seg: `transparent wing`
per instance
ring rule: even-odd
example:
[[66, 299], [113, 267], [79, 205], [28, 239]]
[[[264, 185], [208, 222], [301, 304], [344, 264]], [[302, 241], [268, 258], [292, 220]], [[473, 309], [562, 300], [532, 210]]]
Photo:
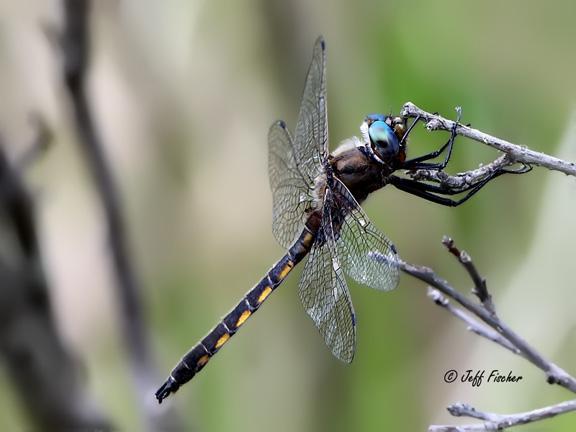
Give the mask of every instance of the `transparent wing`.
[[323, 163], [328, 158], [328, 132], [326, 98], [326, 46], [323, 38], [319, 37], [314, 45], [312, 61], [307, 76], [295, 133], [296, 162], [307, 177], [313, 179], [319, 174]]
[[[343, 275], [334, 241], [334, 235], [330, 212], [331, 205], [325, 204], [322, 222], [317, 235], [317, 239], [310, 253], [300, 281], [299, 294], [307, 313], [313, 321], [323, 337], [326, 344], [337, 358], [349, 364], [354, 358], [356, 334], [354, 310], [348, 289]], [[326, 200], [330, 200], [330, 191], [327, 191]]]
[[303, 217], [305, 210], [311, 205], [314, 180], [322, 171], [322, 166], [328, 155], [327, 142], [327, 128], [325, 70], [325, 44], [322, 38], [318, 38], [314, 47], [312, 60], [307, 76], [296, 129], [296, 137], [294, 141], [288, 131], [285, 123], [281, 121], [272, 125], [268, 136], [269, 150], [269, 175], [273, 198], [273, 232], [277, 240], [283, 247], [288, 248], [303, 228]]
[[303, 218], [306, 209], [311, 205], [312, 199], [311, 193], [314, 188], [302, 172], [295, 158], [295, 153], [294, 143], [283, 121], [278, 121], [271, 126], [268, 137], [269, 151], [269, 177], [273, 198], [273, 233], [279, 244], [286, 248], [291, 246], [296, 236], [301, 233], [304, 225]]
[[345, 185], [335, 178], [333, 188], [335, 207], [334, 213], [345, 216], [337, 233], [336, 248], [341, 260], [343, 269], [346, 274], [356, 281], [372, 288], [385, 291], [394, 289], [397, 285], [399, 279], [398, 258], [396, 250], [392, 242], [373, 225]]

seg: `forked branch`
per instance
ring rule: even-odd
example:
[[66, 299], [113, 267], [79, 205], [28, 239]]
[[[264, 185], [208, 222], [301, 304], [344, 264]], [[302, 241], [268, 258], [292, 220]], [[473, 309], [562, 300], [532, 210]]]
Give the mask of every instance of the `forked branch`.
[[[400, 267], [403, 271], [433, 287], [429, 289], [429, 297], [437, 304], [467, 324], [469, 330], [491, 341], [524, 358], [545, 373], [547, 382], [551, 384], [557, 384], [576, 394], [576, 379], [557, 365], [546, 358], [501, 320], [497, 313], [485, 280], [480, 274], [469, 255], [465, 252], [459, 250], [451, 239], [445, 237], [443, 244], [451, 254], [455, 256], [468, 273], [474, 285], [473, 293], [478, 299], [478, 303], [462, 294], [429, 268], [417, 266], [400, 261]], [[484, 423], [458, 426], [442, 425], [430, 426], [429, 432], [443, 432], [496, 431], [522, 424], [530, 423], [571, 411], [576, 411], [576, 399], [554, 405], [523, 413], [504, 415], [482, 412], [465, 404], [454, 404], [447, 408], [453, 416], [465, 416], [484, 420]], [[451, 305], [450, 299], [462, 306]]]

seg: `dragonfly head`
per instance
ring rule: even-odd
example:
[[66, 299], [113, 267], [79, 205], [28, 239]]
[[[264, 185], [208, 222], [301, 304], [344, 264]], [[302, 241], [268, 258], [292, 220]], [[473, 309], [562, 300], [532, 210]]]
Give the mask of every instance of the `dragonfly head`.
[[369, 155], [378, 162], [384, 164], [390, 164], [390, 162], [398, 160], [404, 160], [405, 156], [405, 141], [403, 139], [406, 128], [405, 120], [400, 117], [387, 116], [380, 114], [370, 114], [365, 119], [360, 128], [362, 134], [363, 142]]

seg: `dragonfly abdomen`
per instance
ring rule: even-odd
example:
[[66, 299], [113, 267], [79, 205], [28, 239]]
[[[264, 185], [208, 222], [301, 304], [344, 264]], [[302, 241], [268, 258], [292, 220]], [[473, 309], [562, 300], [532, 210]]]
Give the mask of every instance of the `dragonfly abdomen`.
[[309, 252], [314, 241], [315, 233], [307, 226], [288, 251], [267, 273], [220, 322], [217, 326], [185, 355], [172, 371], [169, 377], [155, 395], [160, 403], [170, 394], [176, 392], [180, 386], [192, 379], [208, 362], [213, 355], [235, 334], [244, 323], [262, 304], [275, 289], [279, 286], [289, 273]]

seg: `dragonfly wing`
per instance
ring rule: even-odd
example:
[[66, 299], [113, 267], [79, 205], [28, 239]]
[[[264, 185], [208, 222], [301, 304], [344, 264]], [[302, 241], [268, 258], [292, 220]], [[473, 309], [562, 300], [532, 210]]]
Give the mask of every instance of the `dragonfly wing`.
[[[337, 358], [349, 364], [354, 358], [356, 336], [355, 317], [354, 311], [348, 288], [341, 269], [335, 243], [329, 205], [325, 205], [323, 218], [315, 243], [311, 250], [300, 281], [299, 294], [307, 313], [313, 321], [323, 337], [326, 344]], [[327, 191], [327, 201], [331, 192]]]
[[307, 76], [295, 132], [295, 154], [296, 160], [302, 171], [312, 182], [321, 171], [323, 162], [328, 158], [328, 128], [326, 98], [326, 47], [323, 38], [319, 37], [314, 46], [312, 59]]
[[333, 192], [338, 197], [334, 200], [338, 214], [346, 215], [339, 228], [336, 243], [338, 253], [341, 258], [344, 272], [357, 282], [375, 289], [386, 291], [394, 289], [397, 285], [399, 280], [398, 257], [397, 252], [391, 241], [374, 226], [345, 185], [337, 179], [334, 179]]
[[295, 158], [294, 142], [283, 121], [278, 121], [271, 126], [268, 137], [269, 151], [269, 177], [273, 200], [273, 233], [279, 244], [286, 248], [290, 247], [295, 239], [302, 231], [304, 223], [303, 218], [306, 209], [311, 205], [312, 199], [311, 193], [312, 189], [300, 168]]
[[281, 245], [288, 248], [302, 229], [304, 213], [310, 206], [313, 199], [312, 194], [315, 179], [322, 171], [323, 162], [328, 158], [328, 143], [326, 100], [325, 69], [325, 44], [322, 38], [318, 38], [314, 47], [312, 60], [307, 76], [296, 128], [295, 140], [291, 137], [284, 122], [280, 121], [272, 125], [268, 136], [269, 150], [269, 175], [273, 198], [273, 231], [276, 238]]

